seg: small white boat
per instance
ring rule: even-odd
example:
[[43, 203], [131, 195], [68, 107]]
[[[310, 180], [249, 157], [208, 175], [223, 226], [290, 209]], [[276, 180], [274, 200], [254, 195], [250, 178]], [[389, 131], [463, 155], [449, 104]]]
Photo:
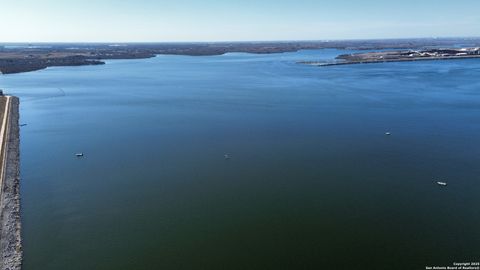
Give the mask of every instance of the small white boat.
[[230, 160], [230, 157], [227, 153], [226, 155], [225, 153], [224, 158], [228, 160], [229, 158]]
[[75, 156], [78, 157], [82, 157], [85, 155], [82, 153], [76, 153]]
[[437, 185], [443, 186], [447, 186], [447, 184], [448, 183], [439, 181], [435, 183], [439, 184]]
[[390, 136], [391, 134], [391, 132], [386, 132], [385, 134], [386, 136]]

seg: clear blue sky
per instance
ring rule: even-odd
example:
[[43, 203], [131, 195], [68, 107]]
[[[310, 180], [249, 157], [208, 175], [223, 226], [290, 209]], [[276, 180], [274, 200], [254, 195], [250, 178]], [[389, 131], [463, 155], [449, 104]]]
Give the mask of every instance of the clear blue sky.
[[73, 42], [184, 41], [228, 41], [251, 40], [306, 40], [421, 37], [480, 36], [480, 0], [400, 0], [396, 1], [380, 0], [187, 0], [0, 0], [0, 42], [29, 42], [42, 41]]

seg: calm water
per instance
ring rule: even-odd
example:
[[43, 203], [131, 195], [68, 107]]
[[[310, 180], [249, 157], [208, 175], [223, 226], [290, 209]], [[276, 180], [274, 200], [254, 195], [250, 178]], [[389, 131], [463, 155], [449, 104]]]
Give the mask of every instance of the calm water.
[[[21, 97], [21, 122], [27, 124], [21, 131], [22, 199], [25, 270], [148, 269], [424, 269], [425, 265], [450, 265], [454, 262], [478, 260], [480, 249], [480, 60], [469, 60], [374, 64], [320, 68], [295, 64], [297, 60], [329, 59], [346, 51], [321, 50], [269, 55], [232, 54], [210, 57], [162, 56], [146, 60], [109, 61], [105, 66], [52, 68], [32, 73], [0, 76], [0, 87]], [[448, 181], [448, 188], [438, 187], [435, 182]], [[73, 155], [83, 151], [86, 158], [78, 159]], [[223, 159], [226, 152], [231, 156], [230, 160]]]

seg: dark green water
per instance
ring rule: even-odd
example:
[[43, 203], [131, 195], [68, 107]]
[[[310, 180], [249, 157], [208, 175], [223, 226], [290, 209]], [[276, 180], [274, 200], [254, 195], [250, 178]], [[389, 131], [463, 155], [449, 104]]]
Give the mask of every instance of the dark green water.
[[[111, 61], [105, 66], [56, 68], [30, 73], [0, 76], [0, 87], [21, 97], [21, 122], [29, 124], [21, 129], [22, 205], [25, 270], [144, 269], [425, 269], [426, 265], [450, 265], [454, 262], [478, 261], [480, 248], [480, 60], [469, 60], [373, 64], [319, 68], [295, 64], [297, 60], [329, 59], [345, 51], [322, 50], [270, 55], [233, 54], [210, 57], [163, 56], [146, 60]], [[440, 180], [448, 182], [446, 189], [436, 185]], [[75, 152], [85, 152], [84, 159], [75, 158]], [[226, 152], [231, 156], [230, 160], [223, 159]]]

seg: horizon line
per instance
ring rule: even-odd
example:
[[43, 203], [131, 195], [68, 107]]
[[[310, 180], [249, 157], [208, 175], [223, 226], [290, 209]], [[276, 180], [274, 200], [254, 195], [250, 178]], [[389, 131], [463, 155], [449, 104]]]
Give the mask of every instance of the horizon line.
[[353, 41], [380, 41], [384, 40], [388, 41], [401, 40], [432, 40], [465, 39], [465, 40], [472, 39], [480, 39], [480, 36], [442, 36], [438, 37], [411, 37], [389, 38], [373, 38], [329, 39], [299, 39], [285, 40], [281, 39], [263, 40], [234, 40], [200, 41], [130, 41], [0, 41], [0, 44], [116, 44], [156, 44], [163, 43], [168, 44], [177, 43], [197, 43], [201, 44], [218, 43], [270, 43], [275, 42], [279, 43], [296, 42], [330, 42]]

